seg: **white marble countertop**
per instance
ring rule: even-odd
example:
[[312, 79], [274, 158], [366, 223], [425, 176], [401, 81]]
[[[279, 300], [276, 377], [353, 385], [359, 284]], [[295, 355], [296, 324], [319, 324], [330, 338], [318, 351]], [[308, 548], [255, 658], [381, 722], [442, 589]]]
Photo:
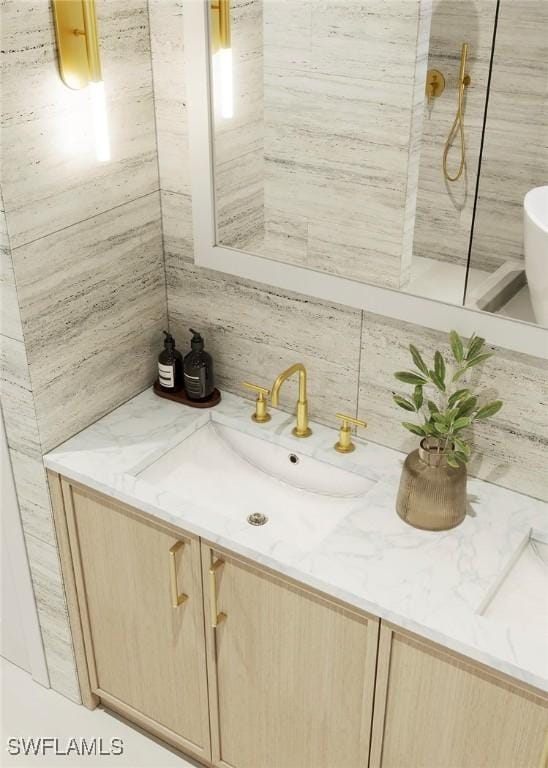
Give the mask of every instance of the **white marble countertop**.
[[[294, 418], [273, 409], [271, 422], [260, 426], [251, 421], [252, 403], [227, 393], [214, 409], [196, 410], [159, 398], [148, 389], [49, 453], [44, 460], [48, 468], [259, 563], [548, 692], [548, 638], [526, 626], [507, 624], [480, 614], [532, 531], [548, 532], [548, 504], [482, 481], [470, 478], [468, 489], [470, 512], [458, 528], [445, 532], [424, 532], [408, 526], [395, 513], [395, 498], [404, 454], [358, 439], [355, 453], [341, 456], [333, 450], [336, 431], [314, 423], [312, 437], [302, 441], [291, 435]], [[145, 482], [136, 475], [211, 419], [357, 473], [376, 481], [356, 506], [323, 537], [298, 535], [288, 526], [281, 536], [279, 526], [250, 527], [243, 514], [241, 521], [228, 518], [218, 510], [201, 508], [199, 504]], [[548, 595], [538, 610], [548, 613]]]

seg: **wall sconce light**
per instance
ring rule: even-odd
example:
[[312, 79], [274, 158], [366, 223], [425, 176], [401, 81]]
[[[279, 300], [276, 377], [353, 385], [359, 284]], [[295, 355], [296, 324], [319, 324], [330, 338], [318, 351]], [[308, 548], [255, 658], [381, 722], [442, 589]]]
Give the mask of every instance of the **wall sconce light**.
[[218, 101], [221, 116], [228, 119], [233, 117], [233, 82], [231, 36], [230, 9], [230, 0], [213, 0], [211, 4], [210, 29], [211, 48], [213, 56], [213, 72], [215, 96]]
[[95, 138], [96, 158], [101, 161], [110, 161], [110, 145], [103, 78], [102, 77], [94, 0], [52, 0], [56, 34], [60, 75], [64, 83], [71, 89], [80, 89], [89, 86]]

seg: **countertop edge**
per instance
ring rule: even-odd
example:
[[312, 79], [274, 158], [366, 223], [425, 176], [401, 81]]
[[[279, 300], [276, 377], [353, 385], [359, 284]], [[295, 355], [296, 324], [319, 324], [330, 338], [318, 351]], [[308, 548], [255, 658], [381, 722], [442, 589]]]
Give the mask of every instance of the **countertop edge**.
[[171, 518], [163, 509], [133, 497], [65, 466], [51, 455], [45, 455], [44, 460], [45, 467], [69, 480], [116, 500], [161, 522], [180, 530], [197, 536], [210, 544], [215, 545], [257, 564], [265, 566], [273, 572], [342, 602], [353, 608], [383, 620], [443, 647], [515, 680], [533, 687], [541, 694], [548, 694], [548, 680], [533, 673], [506, 660], [501, 660], [485, 651], [458, 641], [453, 637], [431, 628], [403, 615], [386, 608], [380, 604], [372, 602], [299, 570], [291, 565], [282, 564], [266, 555], [249, 548], [192, 521]]

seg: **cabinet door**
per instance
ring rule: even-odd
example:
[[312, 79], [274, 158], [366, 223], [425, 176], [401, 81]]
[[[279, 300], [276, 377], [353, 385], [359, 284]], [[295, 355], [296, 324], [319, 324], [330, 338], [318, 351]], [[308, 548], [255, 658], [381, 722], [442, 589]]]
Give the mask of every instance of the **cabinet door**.
[[[196, 537], [176, 534], [103, 497], [63, 482], [63, 488], [87, 658], [92, 689], [104, 703], [179, 747], [206, 759], [210, 758], [206, 663], [199, 541]], [[174, 605], [172, 590], [181, 604]]]
[[432, 644], [424, 642], [382, 623], [380, 641], [370, 768], [509, 768], [540, 768], [544, 741], [548, 727], [548, 704], [546, 698], [512, 684], [505, 679]]
[[[214, 552], [204, 545], [202, 556], [204, 575], [208, 653], [213, 761], [215, 765], [236, 768], [366, 768], [368, 760], [378, 629], [378, 620], [358, 614], [237, 559]], [[222, 562], [210, 575], [210, 564]], [[222, 619], [213, 630], [216, 614]]]

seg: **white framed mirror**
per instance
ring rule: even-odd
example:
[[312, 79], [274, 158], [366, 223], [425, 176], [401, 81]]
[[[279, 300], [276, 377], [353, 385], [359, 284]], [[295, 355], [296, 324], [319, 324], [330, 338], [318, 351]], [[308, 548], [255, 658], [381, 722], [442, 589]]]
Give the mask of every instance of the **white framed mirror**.
[[[497, 39], [505, 45], [500, 19], [502, 0], [486, 0], [482, 19], [463, 14], [461, 23], [450, 17], [442, 0], [397, 0], [390, 5], [376, 0], [313, 3], [302, 0], [222, 0], [213, 4], [201, 0], [185, 5], [185, 52], [188, 62], [189, 132], [196, 263], [260, 283], [446, 331], [454, 328], [466, 336], [477, 331], [493, 344], [548, 358], [548, 329], [533, 321], [530, 296], [517, 295], [526, 287], [524, 253], [505, 254], [501, 245], [524, 240], [522, 204], [511, 199], [500, 214], [488, 189], [492, 180], [481, 175], [481, 161], [486, 159], [486, 126]], [[527, 158], [529, 174], [548, 177], [548, 152], [542, 143], [542, 119], [528, 122], [529, 141], [539, 140], [534, 159]], [[508, 224], [506, 234], [495, 224], [499, 216]], [[536, 201], [534, 224], [539, 224], [541, 202]], [[543, 36], [530, 56], [540, 56]], [[503, 311], [512, 298], [519, 310]], [[519, 235], [516, 231], [516, 204], [520, 212]], [[461, 127], [464, 132], [464, 157], [461, 152]], [[482, 183], [486, 204], [480, 209]], [[443, 37], [452, 34], [452, 49]], [[499, 239], [490, 250], [489, 237]]]

